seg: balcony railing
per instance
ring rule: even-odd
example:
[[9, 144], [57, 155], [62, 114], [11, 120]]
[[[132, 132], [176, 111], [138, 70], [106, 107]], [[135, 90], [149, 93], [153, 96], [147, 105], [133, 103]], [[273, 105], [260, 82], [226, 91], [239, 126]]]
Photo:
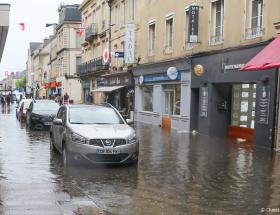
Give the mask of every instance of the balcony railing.
[[224, 42], [223, 39], [223, 35], [221, 34], [213, 36], [210, 37], [209, 45], [218, 45], [223, 43]]
[[260, 26], [252, 28], [247, 28], [245, 34], [245, 38], [247, 39], [251, 39], [259, 37], [263, 35], [264, 33], [264, 28], [263, 28]]
[[87, 41], [91, 41], [94, 37], [95, 36], [99, 35], [98, 34], [97, 26], [96, 24], [93, 24], [89, 25], [89, 26], [85, 28], [85, 40]]
[[96, 72], [104, 70], [108, 70], [109, 68], [108, 64], [105, 64], [104, 66], [103, 62], [102, 57], [91, 60], [85, 63], [83, 63], [79, 65], [77, 65], [77, 75], [80, 76], [88, 75]]

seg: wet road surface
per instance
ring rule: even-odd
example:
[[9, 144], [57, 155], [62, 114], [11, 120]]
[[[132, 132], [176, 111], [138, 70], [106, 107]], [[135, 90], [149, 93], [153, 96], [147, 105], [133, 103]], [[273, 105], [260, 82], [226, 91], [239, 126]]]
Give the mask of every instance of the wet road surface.
[[158, 127], [141, 124], [136, 125], [137, 132], [141, 143], [140, 148], [140, 158], [138, 166], [96, 167], [88, 165], [79, 165], [67, 168], [63, 167], [60, 155], [50, 152], [49, 145], [49, 133], [45, 131], [30, 131], [16, 120], [13, 107], [9, 113], [0, 113], [0, 214], [16, 214], [20, 215], [31, 214], [83, 214], [87, 215], [104, 214], [118, 214], [122, 215], [131, 214], [166, 214], [171, 215], [182, 214], [261, 214], [262, 210], [280, 210], [280, 155], [273, 154], [266, 150], [253, 148], [245, 145], [233, 143], [228, 140], [217, 139], [199, 135], [195, 136], [175, 131], [167, 132]]

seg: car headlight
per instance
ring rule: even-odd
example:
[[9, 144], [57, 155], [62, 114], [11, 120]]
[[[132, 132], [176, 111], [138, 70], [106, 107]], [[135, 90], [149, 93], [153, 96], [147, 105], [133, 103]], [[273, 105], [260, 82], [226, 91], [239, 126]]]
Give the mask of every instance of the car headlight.
[[72, 133], [71, 136], [72, 142], [84, 144], [86, 144], [86, 138], [78, 134], [74, 133]]
[[131, 135], [128, 139], [128, 144], [133, 144], [137, 143], [137, 138], [135, 134]]

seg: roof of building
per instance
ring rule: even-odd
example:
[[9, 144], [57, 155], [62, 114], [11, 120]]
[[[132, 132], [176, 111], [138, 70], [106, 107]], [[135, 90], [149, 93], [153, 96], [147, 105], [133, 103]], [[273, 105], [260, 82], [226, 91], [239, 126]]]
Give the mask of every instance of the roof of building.
[[36, 42], [30, 42], [30, 53], [33, 53], [36, 49], [40, 47], [42, 43]]
[[65, 12], [64, 22], [65, 21], [81, 21], [81, 12], [79, 10], [79, 5], [77, 4], [73, 5], [66, 5]]

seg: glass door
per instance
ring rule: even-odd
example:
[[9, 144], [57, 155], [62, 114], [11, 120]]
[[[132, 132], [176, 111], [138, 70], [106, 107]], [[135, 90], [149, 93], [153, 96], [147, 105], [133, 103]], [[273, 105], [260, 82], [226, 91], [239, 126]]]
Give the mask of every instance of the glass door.
[[165, 95], [165, 107], [164, 105], [165, 109], [164, 114], [167, 115], [173, 115], [174, 111], [174, 102], [175, 104], [174, 100], [175, 96], [174, 98], [174, 91], [172, 90], [167, 90], [169, 91], [164, 91]]

